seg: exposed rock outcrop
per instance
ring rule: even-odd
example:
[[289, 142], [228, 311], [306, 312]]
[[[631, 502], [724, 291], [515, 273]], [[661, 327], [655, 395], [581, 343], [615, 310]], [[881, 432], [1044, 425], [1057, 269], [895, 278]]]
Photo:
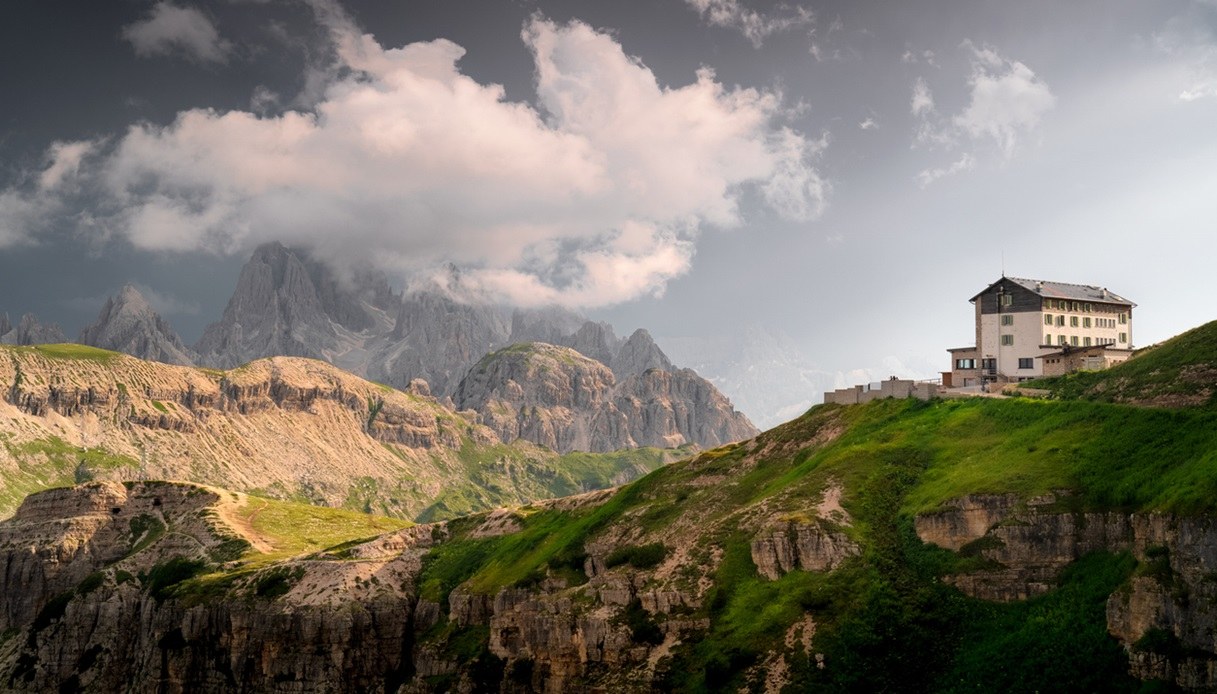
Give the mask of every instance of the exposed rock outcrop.
[[[53, 344], [64, 343], [68, 341], [65, 335], [59, 326], [55, 324], [42, 324], [33, 313], [25, 313], [15, 327], [9, 325], [7, 331], [0, 331], [0, 344], [8, 344], [22, 346], [41, 344]], [[8, 325], [8, 319], [6, 314], [3, 323]]]
[[665, 371], [672, 371], [676, 368], [654, 341], [648, 331], [640, 328], [629, 337], [610, 363], [614, 373], [619, 380], [631, 376], [641, 374], [650, 369], [657, 369]]
[[188, 365], [193, 364], [196, 358], [162, 317], [158, 315], [135, 287], [126, 284], [117, 296], [108, 299], [95, 322], [82, 330], [79, 337], [79, 343], [125, 353], [143, 359], [173, 364]]
[[395, 322], [389, 335], [376, 341], [368, 372], [371, 378], [394, 384], [405, 384], [416, 378], [425, 379], [436, 394], [451, 395], [470, 366], [485, 354], [505, 342], [508, 331], [508, 323], [505, 311], [494, 307], [461, 303], [438, 292], [418, 291], [405, 295], [397, 309]]
[[1045, 593], [1053, 587], [1061, 570], [1083, 555], [1096, 551], [1131, 552], [1147, 569], [1133, 576], [1127, 588], [1115, 591], [1107, 600], [1107, 628], [1128, 650], [1133, 674], [1144, 680], [1165, 680], [1189, 689], [1211, 690], [1217, 686], [1217, 642], [1212, 631], [1217, 619], [1217, 521], [1211, 517], [1186, 517], [1157, 513], [1107, 513], [1068, 511], [1060, 503], [1067, 494], [1062, 492], [1020, 502], [1014, 495], [978, 495], [955, 500], [948, 510], [916, 517], [916, 532], [925, 541], [985, 558], [992, 566], [948, 579], [968, 595], [998, 601], [1020, 600]]
[[350, 278], [337, 276], [326, 264], [318, 262], [306, 253], [272, 243], [258, 247], [243, 268], [236, 288], [220, 321], [209, 326], [195, 346], [202, 364], [222, 368], [230, 368], [255, 359], [270, 356], [301, 356], [328, 360], [340, 366], [358, 371], [366, 357], [363, 350], [367, 337], [358, 332], [386, 329], [398, 302], [383, 276], [367, 273]]
[[541, 343], [522, 343], [490, 353], [472, 368], [457, 390], [457, 407], [476, 410], [505, 441], [521, 438], [561, 451], [579, 450], [606, 451], [642, 446], [673, 448], [689, 443], [711, 447], [753, 436], [758, 431], [711, 385], [689, 370], [665, 371], [654, 369], [617, 381], [609, 367], [570, 348]]

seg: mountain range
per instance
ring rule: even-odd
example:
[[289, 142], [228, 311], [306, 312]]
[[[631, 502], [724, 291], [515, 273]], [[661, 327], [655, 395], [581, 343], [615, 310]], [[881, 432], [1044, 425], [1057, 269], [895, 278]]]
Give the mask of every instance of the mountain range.
[[[690, 370], [676, 368], [644, 329], [619, 339], [611, 327], [559, 308], [519, 309], [462, 300], [435, 287], [397, 293], [382, 273], [371, 271], [340, 273], [305, 251], [271, 243], [257, 248], [244, 266], [221, 319], [207, 327], [198, 342], [189, 348], [135, 288], [129, 284], [104, 304], [95, 322], [80, 331], [78, 343], [162, 363], [231, 369], [261, 358], [284, 356], [320, 359], [358, 376], [405, 390], [421, 382], [442, 404], [475, 410], [510, 441], [517, 437], [566, 452], [573, 450], [604, 451], [641, 446], [675, 447], [690, 443], [707, 448], [756, 434], [757, 430], [713, 385]], [[532, 392], [542, 385], [506, 367], [492, 369], [495, 359], [512, 361], [515, 354], [502, 348], [527, 343], [550, 355], [566, 349], [573, 358], [554, 361], [559, 367], [601, 371], [600, 391], [594, 398], [561, 404], [567, 397], [553, 392], [554, 381], [545, 385], [547, 393]], [[67, 341], [56, 326], [43, 326], [28, 314], [16, 328], [0, 322], [0, 342], [22, 345]], [[502, 406], [513, 401], [513, 425], [504, 422]], [[480, 374], [462, 390], [462, 383], [476, 363]], [[537, 425], [538, 404], [547, 410], [545, 425]], [[497, 410], [486, 411], [491, 393]]]

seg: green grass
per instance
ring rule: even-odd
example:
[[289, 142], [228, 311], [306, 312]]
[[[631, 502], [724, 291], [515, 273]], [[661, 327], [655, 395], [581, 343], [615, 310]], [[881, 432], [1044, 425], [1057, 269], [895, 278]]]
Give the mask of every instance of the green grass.
[[460, 481], [443, 489], [415, 519], [421, 522], [449, 519], [493, 508], [517, 506], [534, 500], [561, 497], [609, 487], [621, 482], [631, 480], [658, 468], [677, 457], [688, 453], [691, 448], [671, 449], [644, 448], [604, 453], [577, 452], [561, 455], [524, 441], [486, 446], [466, 440], [458, 453], [458, 461], [463, 469]]
[[120, 353], [83, 345], [67, 343], [60, 344], [47, 344], [28, 346], [22, 346], [0, 345], [0, 349], [7, 350], [19, 353], [36, 354], [55, 359], [83, 360], [101, 362], [109, 362], [124, 355]]
[[1207, 403], [1217, 403], [1217, 320], [1179, 335], [1158, 345], [1140, 350], [1128, 361], [1102, 371], [1079, 372], [1060, 377], [1042, 379], [1026, 383], [1028, 387], [1051, 390], [1055, 397], [1063, 399], [1085, 399], [1109, 402], [1120, 401], [1147, 401], [1174, 396], [1202, 398], [1208, 393]]
[[260, 558], [264, 561], [288, 557], [317, 551], [354, 540], [378, 535], [412, 525], [409, 521], [365, 514], [353, 511], [251, 497], [241, 511], [241, 515], [255, 531], [273, 544], [274, 551]]
[[[949, 500], [974, 493], [1016, 493], [1024, 498], [1058, 489], [1075, 490], [1078, 502], [1087, 508], [1196, 514], [1217, 511], [1217, 412], [1207, 409], [1166, 410], [1073, 401], [994, 400], [978, 398], [927, 402], [888, 400], [851, 408], [852, 426], [835, 443], [813, 452], [758, 489], [758, 499], [773, 494], [812, 473], [835, 476], [847, 483], [878, 457], [909, 454], [928, 456], [928, 465], [902, 502], [905, 513], [930, 512]], [[764, 465], [751, 475], [764, 475]]]
[[10, 515], [29, 494], [52, 488], [69, 486], [94, 479], [110, 471], [125, 468], [133, 469], [138, 467], [138, 461], [132, 457], [114, 454], [98, 447], [88, 448], [73, 446], [56, 436], [15, 444], [8, 436], [0, 436], [0, 444], [17, 463], [16, 469], [0, 470], [0, 518]]

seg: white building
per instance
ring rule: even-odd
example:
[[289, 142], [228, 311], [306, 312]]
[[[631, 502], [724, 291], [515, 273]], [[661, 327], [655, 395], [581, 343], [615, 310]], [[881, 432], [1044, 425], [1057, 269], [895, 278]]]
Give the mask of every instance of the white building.
[[[947, 387], [969, 386], [991, 381], [1018, 381], [1084, 368], [1103, 368], [1127, 359], [1132, 350], [1132, 302], [1101, 287], [1007, 277], [1003, 277], [970, 299], [975, 307], [976, 346], [950, 349], [952, 371], [943, 372], [943, 384]], [[1079, 359], [1075, 353], [1086, 352], [1086, 359]]]

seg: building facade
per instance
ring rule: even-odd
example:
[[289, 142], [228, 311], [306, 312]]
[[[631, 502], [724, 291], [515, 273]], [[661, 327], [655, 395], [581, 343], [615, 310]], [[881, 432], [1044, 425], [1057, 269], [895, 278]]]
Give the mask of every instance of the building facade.
[[[945, 387], [971, 386], [989, 382], [1013, 382], [1049, 375], [1067, 366], [1078, 368], [1103, 368], [1131, 356], [1133, 341], [1132, 323], [1134, 303], [1101, 287], [1007, 277], [1002, 277], [969, 300], [974, 304], [976, 341], [974, 346], [949, 349], [952, 370], [942, 373]], [[1089, 359], [1071, 358], [1072, 353], [1084, 350]], [[1054, 355], [1046, 370], [1045, 358]]]

